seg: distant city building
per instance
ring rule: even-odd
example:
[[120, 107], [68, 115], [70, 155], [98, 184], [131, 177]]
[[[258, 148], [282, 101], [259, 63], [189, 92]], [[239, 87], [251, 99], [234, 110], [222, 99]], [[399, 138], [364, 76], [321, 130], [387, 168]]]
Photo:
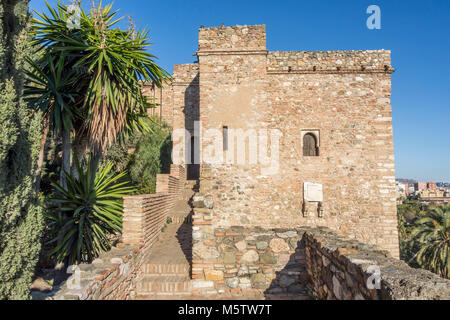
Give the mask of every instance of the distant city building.
[[421, 198], [433, 198], [444, 197], [444, 192], [443, 190], [433, 189], [428, 189], [420, 191], [420, 194]]
[[427, 183], [423, 182], [417, 182], [417, 184], [416, 182], [414, 186], [415, 190], [415, 191], [419, 191], [427, 189]]
[[421, 203], [430, 204], [443, 204], [450, 203], [450, 192], [447, 190], [434, 188], [434, 184], [432, 182], [431, 184], [427, 183], [428, 187], [427, 189], [419, 191], [419, 200]]
[[408, 186], [408, 184], [397, 182], [396, 182], [398, 194], [398, 198], [403, 199], [407, 198], [409, 193]]
[[436, 183], [429, 182], [428, 181], [426, 185], [428, 186], [426, 188], [430, 190], [436, 190], [437, 188], [437, 187]]

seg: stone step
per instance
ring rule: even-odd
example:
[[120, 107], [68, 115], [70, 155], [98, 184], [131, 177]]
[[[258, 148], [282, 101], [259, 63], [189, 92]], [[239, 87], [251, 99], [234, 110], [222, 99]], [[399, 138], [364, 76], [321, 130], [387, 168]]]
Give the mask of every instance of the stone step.
[[191, 224], [193, 223], [193, 219], [192, 216], [188, 216], [174, 215], [176, 216], [171, 216], [167, 217], [171, 220], [171, 223], [176, 224]]
[[163, 276], [159, 277], [149, 276], [144, 276], [139, 280], [137, 284], [136, 291], [137, 295], [191, 295], [192, 291], [191, 281], [188, 277], [178, 276]]
[[178, 264], [171, 264], [149, 263], [145, 263], [142, 267], [142, 271], [145, 276], [174, 276], [189, 277], [190, 272], [190, 268], [189, 264], [182, 263]]

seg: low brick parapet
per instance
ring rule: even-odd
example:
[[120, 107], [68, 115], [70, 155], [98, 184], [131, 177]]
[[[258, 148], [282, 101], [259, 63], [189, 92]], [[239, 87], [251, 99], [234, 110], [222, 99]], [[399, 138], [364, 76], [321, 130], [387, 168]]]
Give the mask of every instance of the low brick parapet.
[[181, 193], [185, 183], [185, 167], [172, 165], [170, 175], [160, 175], [157, 181], [157, 190], [165, 192], [153, 194], [130, 196], [124, 197], [123, 208], [122, 240], [120, 244], [109, 251], [101, 254], [99, 258], [91, 263], [77, 266], [69, 267], [69, 271], [74, 274], [59, 287], [49, 294], [49, 297], [58, 300], [125, 300], [133, 298], [136, 286], [136, 280], [141, 273], [144, 261], [150, 252], [153, 244], [157, 241], [162, 229], [177, 198]]
[[65, 282], [60, 287], [55, 289], [55, 293], [48, 295], [55, 300], [129, 300], [134, 296], [134, 292], [136, 285], [135, 280], [140, 267], [145, 256], [138, 246], [128, 245], [123, 245], [100, 255], [101, 256], [90, 264], [82, 264], [78, 266], [69, 267], [69, 271], [74, 274]]

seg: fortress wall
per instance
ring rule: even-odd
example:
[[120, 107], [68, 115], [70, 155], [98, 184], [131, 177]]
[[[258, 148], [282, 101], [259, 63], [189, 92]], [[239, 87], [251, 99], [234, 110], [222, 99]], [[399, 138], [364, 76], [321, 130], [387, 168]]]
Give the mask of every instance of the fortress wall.
[[270, 52], [267, 57], [267, 61], [268, 73], [280, 71], [287, 72], [291, 69], [291, 72], [318, 72], [331, 71], [372, 72], [378, 71], [391, 70], [391, 62], [390, 51], [386, 50], [369, 50], [365, 51], [316, 51], [312, 52], [306, 51], [278, 51]]
[[[211, 225], [220, 228], [235, 226], [273, 228], [326, 226], [350, 238], [378, 245], [398, 258], [398, 241], [392, 123], [390, 102], [391, 88], [390, 51], [266, 53], [263, 42], [256, 44], [255, 39], [265, 39], [265, 26], [247, 27], [235, 27], [200, 29], [199, 65], [200, 69], [200, 118], [203, 132], [202, 149], [202, 164], [209, 167], [211, 179], [201, 179], [215, 204]], [[227, 151], [220, 150], [222, 141], [211, 149], [216, 136], [205, 137], [207, 131], [215, 128], [220, 134], [225, 126], [229, 129], [229, 140], [245, 142], [245, 152], [233, 150], [232, 141]], [[262, 130], [277, 130], [280, 136], [277, 148], [275, 136], [269, 137], [268, 149], [279, 150], [279, 156], [274, 163], [263, 163], [260, 152], [262, 145], [259, 139], [264, 134]], [[317, 202], [304, 202], [304, 182], [318, 183], [323, 186], [323, 199], [321, 212]], [[318, 137], [319, 157], [305, 157], [303, 153], [303, 135], [311, 131]], [[292, 66], [293, 61], [307, 63], [306, 72], [300, 72]], [[212, 149], [216, 149], [218, 161], [211, 162]], [[257, 162], [252, 162], [251, 149], [256, 150]], [[246, 154], [244, 163], [238, 162], [238, 155]], [[316, 65], [316, 71], [310, 72], [312, 65]], [[257, 139], [251, 141], [252, 133]]]

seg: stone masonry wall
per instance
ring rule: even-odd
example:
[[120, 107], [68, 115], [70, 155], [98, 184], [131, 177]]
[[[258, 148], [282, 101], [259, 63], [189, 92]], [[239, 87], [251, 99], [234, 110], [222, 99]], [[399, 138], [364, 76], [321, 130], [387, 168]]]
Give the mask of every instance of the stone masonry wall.
[[[323, 300], [441, 300], [450, 299], [450, 281], [425, 270], [411, 268], [404, 262], [391, 257], [388, 251], [379, 249], [376, 245], [370, 245], [354, 240], [347, 239], [326, 228], [263, 229], [258, 227], [248, 228], [240, 226], [225, 228], [211, 226], [211, 219], [215, 213], [214, 204], [211, 198], [198, 194], [193, 198], [194, 212], [192, 287], [196, 296], [219, 295], [226, 297], [247, 296], [254, 294], [276, 299], [313, 298]], [[379, 287], [369, 287], [368, 283], [374, 285], [378, 283]], [[371, 277], [380, 274], [379, 280]]]
[[246, 50], [266, 50], [266, 40], [265, 25], [260, 25], [256, 26], [245, 26], [221, 27], [199, 28], [199, 51], [230, 50], [237, 50], [241, 49]]
[[[395, 174], [391, 109], [390, 100], [392, 70], [389, 51], [296, 52], [267, 52], [265, 44], [265, 26], [242, 26], [238, 27], [204, 28], [199, 30], [199, 51], [200, 121], [203, 134], [211, 129], [220, 130], [224, 127], [233, 130], [254, 130], [259, 137], [262, 130], [277, 130], [280, 134], [278, 167], [271, 171], [259, 158], [257, 163], [251, 163], [247, 153], [244, 164], [236, 162], [235, 149], [217, 153], [219, 161], [209, 162], [210, 151], [216, 137], [202, 137], [201, 148], [202, 164], [209, 167], [209, 176], [201, 177], [202, 183], [210, 184], [208, 194], [215, 202], [215, 213], [211, 220], [212, 226], [225, 229], [232, 226], [259, 227], [266, 229], [311, 226], [324, 226], [350, 238], [377, 245], [387, 250], [395, 257], [399, 256], [396, 205]], [[303, 202], [305, 182], [323, 184], [322, 214], [318, 214], [318, 203]], [[303, 134], [313, 131], [318, 135], [319, 157], [303, 157]], [[257, 147], [243, 133], [229, 139], [244, 139], [247, 150]], [[305, 205], [309, 212], [304, 215], [301, 208]], [[234, 155], [234, 161], [228, 162], [230, 155]]]
[[51, 294], [53, 299], [60, 300], [128, 300], [134, 296], [136, 285], [135, 280], [139, 276], [143, 262], [151, 250], [152, 245], [156, 242], [167, 219], [170, 211], [179, 197], [184, 186], [186, 175], [184, 166], [171, 165], [171, 174], [158, 176], [156, 189], [163, 192], [153, 194], [124, 197], [122, 239], [118, 246], [113, 248], [108, 252], [102, 253], [99, 258], [89, 264], [80, 264], [78, 270], [72, 270], [73, 275], [59, 288]]
[[356, 73], [365, 72], [379, 72], [392, 71], [391, 66], [391, 62], [390, 51], [386, 50], [369, 50], [365, 51], [320, 51], [316, 52], [280, 51], [270, 52], [267, 57], [267, 65], [268, 73], [284, 72], [299, 73], [325, 72], [328, 73], [331, 71], [342, 72], [352, 72]]
[[[345, 239], [326, 229], [311, 229], [306, 231], [303, 239], [306, 250], [306, 267], [309, 279], [308, 286], [309, 292], [318, 299], [347, 300], [450, 300], [450, 280], [442, 278], [435, 274], [422, 269], [413, 269], [404, 262], [390, 257], [388, 252], [380, 250], [375, 246], [367, 245], [357, 241], [352, 241]], [[379, 288], [368, 289], [367, 283], [379, 284]], [[377, 272], [381, 277], [378, 281], [373, 277]]]

